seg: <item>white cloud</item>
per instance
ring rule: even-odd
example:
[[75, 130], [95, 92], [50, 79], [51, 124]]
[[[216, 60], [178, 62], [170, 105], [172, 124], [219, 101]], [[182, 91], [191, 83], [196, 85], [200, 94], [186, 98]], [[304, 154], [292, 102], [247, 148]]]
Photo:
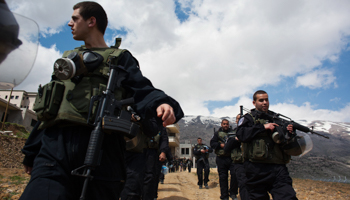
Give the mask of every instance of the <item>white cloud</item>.
[[337, 122], [349, 122], [350, 120], [350, 103], [349, 103], [343, 108], [338, 111], [329, 110], [323, 109], [315, 109], [316, 106], [314, 106], [308, 102], [307, 102], [302, 105], [303, 106], [298, 106], [291, 104], [281, 103], [274, 105], [270, 105], [270, 109], [276, 112], [280, 113], [293, 119], [294, 120], [327, 120]]
[[307, 73], [301, 76], [297, 77], [296, 82], [296, 87], [305, 86], [303, 87], [308, 87], [312, 89], [321, 88], [327, 88], [331, 86], [332, 84], [336, 89], [337, 85], [335, 81], [337, 79], [336, 78], [333, 74], [333, 72], [329, 70], [318, 70]]
[[336, 103], [340, 101], [342, 99], [340, 98], [336, 97], [332, 99], [331, 98], [330, 102], [336, 102]]
[[[162, 1], [124, 0], [100, 0], [99, 3], [105, 8], [109, 18], [109, 28], [114, 30], [123, 28], [128, 32], [120, 48], [128, 48], [139, 61], [144, 75], [151, 79], [155, 86], [165, 91], [180, 102], [186, 114], [208, 115], [209, 112], [204, 102], [211, 101], [226, 101], [249, 94], [263, 85], [277, 85], [281, 82], [283, 77], [293, 77], [301, 75], [296, 83], [310, 88], [329, 87], [335, 83], [336, 77], [326, 68], [323, 73], [317, 70], [315, 79], [311, 82], [302, 79], [312, 75], [310, 71], [320, 67], [325, 60], [336, 62], [341, 51], [346, 48], [349, 41], [350, 29], [350, 1], [342, 1], [313, 0], [307, 1], [280, 1], [224, 0], [220, 1], [204, 0], [183, 0], [179, 1], [186, 7], [191, 5], [191, 12], [187, 12], [190, 16], [185, 22], [180, 23], [175, 14], [175, 3], [171, 0]], [[72, 12], [72, 6], [79, 1], [73, 0], [51, 1], [33, 0], [29, 2], [22, 0], [13, 0], [10, 4], [12, 9], [36, 20], [45, 33], [59, 31], [68, 21]], [[41, 57], [36, 60], [43, 66], [51, 66], [53, 61]], [[105, 40], [111, 41], [112, 37]], [[219, 113], [219, 108], [214, 115]]]

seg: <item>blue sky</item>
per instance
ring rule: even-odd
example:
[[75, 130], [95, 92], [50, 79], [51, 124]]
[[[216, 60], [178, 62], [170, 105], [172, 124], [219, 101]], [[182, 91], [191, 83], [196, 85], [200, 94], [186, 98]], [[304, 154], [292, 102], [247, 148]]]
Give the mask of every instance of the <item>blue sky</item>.
[[[270, 98], [270, 109], [296, 119], [343, 121], [350, 122], [349, 68], [350, 62], [350, 12], [350, 2], [344, 0], [334, 1], [287, 1], [267, 0], [263, 2], [236, 0], [209, 1], [205, 0], [169, 0], [161, 1], [123, 0], [115, 1], [103, 0], [98, 2], [105, 8], [110, 21], [104, 38], [110, 46], [115, 37], [123, 37], [121, 48], [129, 49], [135, 57], [139, 60], [143, 74], [151, 80], [154, 85], [179, 101], [187, 115], [224, 116], [235, 115], [239, 110], [239, 105], [252, 108], [251, 97], [258, 88], [267, 91]], [[72, 12], [72, 6], [79, 1], [53, 1], [33, 0], [31, 4], [23, 0], [7, 1], [12, 11], [34, 19], [39, 25], [41, 33], [39, 50], [35, 64], [27, 79], [14, 89], [22, 89], [35, 92], [37, 85], [48, 83], [53, 63], [65, 51], [84, 44], [71, 38], [70, 28], [67, 24]]]

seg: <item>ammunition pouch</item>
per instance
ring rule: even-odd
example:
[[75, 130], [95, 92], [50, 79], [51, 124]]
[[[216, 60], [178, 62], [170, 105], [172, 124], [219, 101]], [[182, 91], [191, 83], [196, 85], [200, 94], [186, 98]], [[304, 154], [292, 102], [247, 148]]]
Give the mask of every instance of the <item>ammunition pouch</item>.
[[52, 119], [56, 117], [61, 104], [65, 87], [63, 83], [58, 81], [53, 81], [49, 83], [43, 86], [44, 87], [39, 86], [38, 93], [36, 96], [36, 98], [33, 110], [37, 113], [37, 116], [38, 120], [42, 121], [46, 121]]
[[253, 141], [251, 145], [253, 147], [251, 148], [250, 149], [250, 159], [259, 160], [264, 160], [268, 158], [268, 148], [266, 144], [264, 139], [257, 139]]
[[220, 148], [222, 149], [217, 149], [215, 150], [215, 154], [220, 157], [223, 156], [230, 156], [230, 153], [225, 152], [224, 149]]
[[236, 148], [232, 150], [231, 154], [231, 158], [234, 164], [235, 163], [243, 163], [244, 161], [244, 160], [241, 148]]

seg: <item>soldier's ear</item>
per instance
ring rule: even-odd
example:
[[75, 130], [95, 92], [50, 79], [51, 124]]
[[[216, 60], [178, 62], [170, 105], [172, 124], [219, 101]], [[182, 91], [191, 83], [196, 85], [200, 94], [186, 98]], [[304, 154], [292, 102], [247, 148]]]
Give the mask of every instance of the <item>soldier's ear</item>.
[[90, 17], [90, 19], [88, 19], [88, 26], [91, 27], [95, 26], [96, 24], [96, 18], [94, 17]]

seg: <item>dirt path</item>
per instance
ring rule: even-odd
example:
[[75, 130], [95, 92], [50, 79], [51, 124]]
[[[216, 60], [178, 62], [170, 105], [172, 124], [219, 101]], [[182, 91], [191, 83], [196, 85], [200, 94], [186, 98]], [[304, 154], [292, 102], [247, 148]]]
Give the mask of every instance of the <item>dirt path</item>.
[[199, 189], [197, 182], [197, 177], [194, 169], [190, 174], [188, 171], [184, 172], [180, 172], [170, 173], [165, 176], [164, 184], [159, 184], [158, 196], [158, 200], [206, 200], [219, 199], [220, 193], [217, 177], [216, 169], [211, 170], [209, 177], [209, 189]]
[[[218, 177], [216, 169], [211, 169], [211, 172], [209, 176], [210, 181], [209, 184], [209, 189], [199, 189], [197, 185], [197, 176], [194, 168], [191, 173], [185, 172], [179, 172], [166, 174], [164, 184], [159, 184], [158, 200], [212, 200], [219, 199], [220, 194], [218, 182]], [[346, 200], [350, 199], [350, 184], [342, 183], [337, 183], [317, 181], [302, 179], [293, 179], [293, 186], [297, 194], [297, 198], [300, 200]], [[22, 193], [30, 177], [24, 173], [23, 169], [9, 168], [0, 168], [0, 200], [18, 200]]]
[[[159, 184], [158, 196], [158, 200], [210, 200], [219, 199], [220, 195], [220, 191], [218, 182], [218, 175], [216, 169], [211, 169], [209, 177], [210, 180], [209, 185], [209, 189], [199, 189], [197, 185], [197, 178], [196, 174], [195, 169], [190, 173], [186, 172], [182, 172], [170, 173], [165, 176], [164, 184]], [[300, 200], [345, 200], [350, 199], [350, 184], [342, 183], [337, 183], [317, 181], [310, 180], [304, 179], [293, 179], [293, 187], [297, 194], [297, 198]]]

